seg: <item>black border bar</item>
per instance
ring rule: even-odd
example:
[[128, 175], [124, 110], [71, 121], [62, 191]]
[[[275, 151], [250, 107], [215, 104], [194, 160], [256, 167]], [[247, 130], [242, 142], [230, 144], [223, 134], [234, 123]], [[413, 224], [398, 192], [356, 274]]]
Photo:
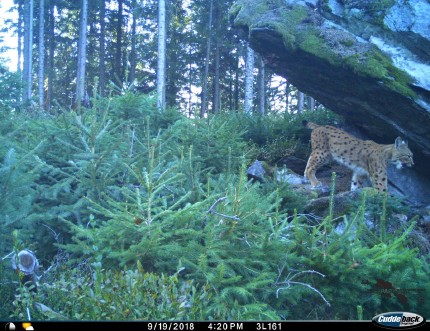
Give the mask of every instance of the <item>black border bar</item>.
[[[93, 331], [107, 331], [111, 330], [120, 331], [124, 330], [128, 331], [198, 331], [202, 330], [213, 331], [287, 331], [300, 330], [312, 328], [320, 328], [331, 330], [347, 330], [354, 327], [359, 327], [360, 330], [384, 330], [384, 328], [378, 326], [369, 321], [251, 321], [149, 321], [51, 321], [31, 321], [31, 325], [35, 331], [59, 331], [64, 330]], [[0, 330], [11, 331], [6, 324], [13, 323], [15, 326], [15, 331], [25, 331], [23, 324], [27, 321], [0, 321]], [[427, 322], [423, 327], [428, 327]], [[416, 328], [421, 330], [421, 327]]]

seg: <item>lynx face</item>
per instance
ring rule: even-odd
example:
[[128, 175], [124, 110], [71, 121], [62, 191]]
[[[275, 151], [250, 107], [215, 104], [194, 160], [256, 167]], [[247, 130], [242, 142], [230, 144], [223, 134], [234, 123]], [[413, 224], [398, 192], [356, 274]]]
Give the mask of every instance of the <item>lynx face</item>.
[[403, 141], [400, 137], [398, 137], [395, 142], [395, 148], [393, 154], [393, 156], [391, 162], [395, 164], [397, 168], [397, 169], [401, 169], [404, 165], [410, 167], [414, 165], [413, 160], [413, 155], [408, 146], [407, 142]]
[[304, 121], [304, 125], [312, 130], [311, 139], [312, 151], [305, 170], [305, 178], [309, 179], [312, 186], [316, 187], [321, 186], [321, 182], [315, 176], [316, 171], [323, 165], [333, 160], [351, 169], [353, 172], [351, 184], [351, 191], [362, 187], [367, 177], [369, 177], [373, 186], [380, 192], [387, 192], [387, 166], [388, 162], [394, 163], [399, 170], [405, 165], [411, 167], [413, 164], [413, 155], [408, 146], [407, 142], [398, 137], [393, 144], [386, 145], [378, 144], [369, 140], [363, 141], [352, 136], [340, 129], [330, 126], [320, 126], [314, 123]]

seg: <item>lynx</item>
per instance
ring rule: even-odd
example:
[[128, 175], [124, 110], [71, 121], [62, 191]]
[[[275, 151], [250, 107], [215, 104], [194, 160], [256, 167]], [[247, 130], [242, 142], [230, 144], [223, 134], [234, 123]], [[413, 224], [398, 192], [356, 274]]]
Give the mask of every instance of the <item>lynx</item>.
[[316, 171], [323, 165], [333, 160], [347, 167], [353, 171], [351, 183], [351, 192], [364, 185], [366, 178], [370, 178], [373, 187], [380, 192], [387, 192], [387, 164], [390, 162], [395, 164], [398, 170], [404, 165], [411, 167], [413, 164], [413, 154], [408, 147], [408, 143], [400, 138], [396, 138], [395, 143], [386, 145], [376, 143], [370, 140], [363, 141], [352, 136], [342, 130], [332, 126], [323, 126], [307, 121], [303, 121], [303, 125], [312, 130], [311, 139], [312, 151], [308, 160], [305, 172], [305, 176], [310, 182], [313, 187], [321, 186], [321, 182], [315, 176]]

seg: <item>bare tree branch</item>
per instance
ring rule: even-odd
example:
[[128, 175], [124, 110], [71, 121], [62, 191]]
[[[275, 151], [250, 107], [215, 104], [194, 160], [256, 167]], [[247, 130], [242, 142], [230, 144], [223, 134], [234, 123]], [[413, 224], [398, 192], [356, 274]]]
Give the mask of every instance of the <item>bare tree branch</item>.
[[222, 197], [220, 198], [214, 202], [214, 203], [209, 209], [206, 213], [213, 214], [226, 218], [236, 220], [236, 221], [240, 221], [240, 218], [236, 215], [233, 216], [220, 213], [215, 210], [216, 206], [221, 202], [227, 199], [227, 197]]
[[275, 284], [275, 286], [287, 285], [285, 286], [287, 287], [278, 288], [276, 292], [276, 296], [278, 299], [279, 293], [282, 290], [286, 290], [290, 289], [291, 285], [301, 285], [309, 288], [320, 295], [320, 296], [327, 305], [330, 306], [329, 302], [320, 291], [315, 288], [309, 284], [301, 282], [293, 281], [291, 280], [294, 278], [299, 275], [307, 273], [314, 274], [314, 273], [320, 276], [325, 277], [325, 275], [317, 271], [313, 270], [311, 270], [301, 271], [294, 274], [290, 277], [291, 273], [288, 274], [287, 279], [283, 282], [278, 282], [280, 275], [282, 272], [284, 268], [283, 267], [279, 269], [279, 275]]

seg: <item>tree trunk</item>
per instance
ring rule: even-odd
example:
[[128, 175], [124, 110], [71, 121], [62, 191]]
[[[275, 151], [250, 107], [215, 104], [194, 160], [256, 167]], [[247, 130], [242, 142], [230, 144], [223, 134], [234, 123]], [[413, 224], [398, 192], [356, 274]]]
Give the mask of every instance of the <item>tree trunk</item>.
[[100, 13], [100, 36], [99, 41], [100, 45], [99, 54], [99, 92], [101, 96], [105, 96], [106, 76], [105, 53], [105, 26], [106, 28], [105, 19], [106, 13], [105, 0], [101, 0]]
[[254, 65], [254, 53], [253, 49], [249, 47], [249, 43], [247, 46], [246, 55], [246, 60], [245, 83], [245, 90], [244, 109], [245, 113], [250, 113], [252, 112], [253, 104], [253, 87], [254, 79], [253, 75]]
[[286, 104], [285, 110], [288, 114], [290, 110], [289, 108], [290, 104], [289, 106], [290, 92], [290, 84], [287, 80], [286, 82], [286, 88], [285, 92]]
[[220, 104], [220, 51], [220, 44], [219, 39], [220, 38], [216, 37], [215, 52], [215, 65], [214, 86], [213, 107], [213, 111], [215, 114], [219, 112]]
[[[231, 70], [229, 76], [228, 82], [229, 86], [228, 95], [228, 107], [230, 111], [234, 110], [234, 101], [233, 92], [233, 78], [232, 71], [233, 70]], [[232, 66], [230, 66], [230, 70], [231, 68], [232, 69]]]
[[265, 100], [266, 96], [265, 89], [265, 66], [263, 58], [259, 55], [259, 61], [258, 82], [258, 96], [259, 100], [258, 111], [261, 115], [265, 115]]
[[[235, 71], [234, 90], [234, 110], [237, 111], [239, 110], [239, 100], [240, 96], [239, 79], [239, 75], [240, 69], [239, 71], [240, 63], [240, 58], [237, 54]], [[239, 51], [238, 49], [238, 53], [239, 55]]]
[[[193, 92], [192, 88], [194, 80], [193, 77], [193, 63], [194, 65], [193, 56], [193, 52], [191, 48], [192, 47], [189, 47], [188, 56], [189, 56], [188, 65], [188, 91], [189, 95], [188, 104], [188, 112], [189, 116], [192, 116], [193, 112], [193, 104], [192, 106], [193, 100]], [[191, 21], [191, 31], [193, 27], [192, 22]]]
[[24, 4], [24, 54], [23, 77], [24, 88], [23, 93], [23, 103], [30, 101], [32, 96], [32, 58], [33, 36], [33, 0], [26, 0]]
[[298, 90], [297, 101], [297, 113], [302, 113], [304, 108], [304, 93], [299, 91]]
[[214, 63], [215, 67], [214, 84], [213, 108], [213, 113], [215, 114], [219, 112], [220, 104], [220, 49], [221, 45], [219, 35], [219, 27], [221, 23], [220, 20], [220, 14], [219, 3], [216, 1], [214, 10], [215, 14], [215, 59]]
[[159, 111], [165, 111], [165, 102], [166, 82], [165, 78], [166, 56], [166, 13], [165, 0], [158, 0], [158, 53], [157, 76], [157, 107]]
[[22, 68], [21, 63], [22, 65], [22, 44], [23, 30], [22, 32], [23, 26], [23, 8], [22, 3], [18, 3], [18, 16], [17, 35], [18, 39], [17, 46], [17, 53], [18, 58], [17, 65], [17, 71], [21, 73]]
[[42, 110], [44, 107], [44, 50], [45, 52], [44, 45], [44, 0], [40, 0], [39, 5], [39, 49], [38, 47], [39, 53], [39, 59], [38, 82], [38, 90], [39, 102], [39, 106]]
[[315, 108], [315, 99], [313, 97], [309, 96], [307, 98], [308, 103], [308, 107], [310, 111], [313, 111]]
[[[172, 23], [173, 27], [169, 30], [169, 45], [174, 46], [180, 46], [178, 47], [170, 47], [166, 52], [166, 62], [168, 62], [168, 67], [166, 67], [165, 76], [165, 107], [174, 107], [176, 103], [176, 98], [180, 88], [179, 86], [180, 76], [182, 76], [182, 68], [178, 67], [180, 64], [180, 56], [177, 51], [180, 49], [181, 39], [181, 33], [178, 28], [173, 25], [177, 24], [180, 25], [180, 20], [179, 14], [176, 9], [172, 12], [170, 12], [170, 16], [168, 16], [166, 24], [166, 29], [169, 29], [170, 22], [175, 22], [177, 23]], [[171, 2], [173, 6], [181, 5], [179, 4], [183, 2], [181, 0], [174, 2], [176, 3]], [[167, 15], [168, 15], [169, 11], [168, 10]]]
[[119, 86], [122, 87], [123, 80], [122, 67], [122, 32], [123, 10], [123, 0], [118, 0], [117, 26], [116, 27], [117, 38], [116, 43], [115, 66], [115, 70], [114, 70], [116, 77], [115, 77]]
[[133, 0], [132, 3], [132, 9], [131, 7], [132, 15], [131, 37], [131, 44], [130, 63], [129, 82], [132, 84], [135, 79], [136, 67], [136, 30], [137, 12], [136, 14], [137, 7], [136, 0]]
[[54, 67], [54, 63], [55, 41], [55, 5], [50, 1], [49, 18], [49, 50], [47, 67], [48, 69], [48, 79], [47, 100], [47, 104], [46, 106], [48, 111], [50, 111], [52, 102], [53, 92]]
[[207, 102], [209, 69], [209, 65], [211, 48], [211, 40], [212, 28], [213, 6], [213, 0], [210, 1], [209, 16], [208, 30], [205, 61], [205, 68], [203, 80], [202, 93], [202, 101], [200, 117], [203, 118], [205, 115], [207, 111]]
[[77, 109], [80, 109], [81, 103], [85, 101], [85, 78], [86, 60], [87, 26], [87, 20], [88, 0], [82, 0], [82, 5], [80, 23], [79, 41], [78, 50], [78, 63], [76, 85], [76, 97], [75, 102]]

